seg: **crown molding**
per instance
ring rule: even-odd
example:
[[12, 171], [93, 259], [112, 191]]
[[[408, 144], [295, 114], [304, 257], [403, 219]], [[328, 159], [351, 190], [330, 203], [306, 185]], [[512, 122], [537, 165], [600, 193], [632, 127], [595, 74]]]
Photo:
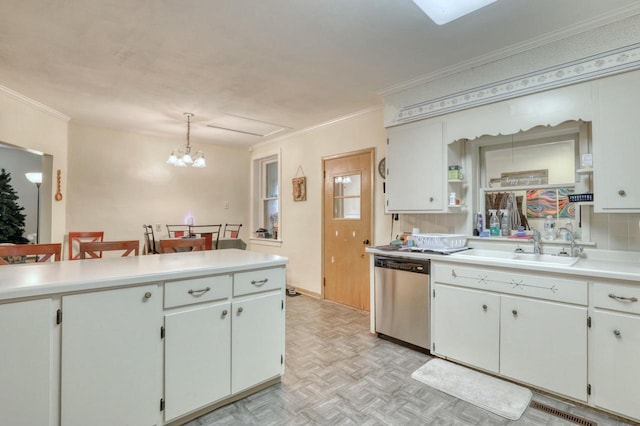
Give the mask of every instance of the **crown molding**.
[[13, 98], [19, 101], [55, 117], [64, 121], [68, 123], [70, 121], [71, 117], [41, 103], [19, 93], [5, 86], [0, 85], [0, 92], [4, 93]]
[[446, 77], [457, 73], [503, 59], [571, 37], [630, 17], [640, 13], [640, 2], [608, 13], [538, 37], [524, 42], [512, 45], [506, 48], [459, 63], [452, 66], [435, 71], [388, 87], [378, 91], [379, 95], [386, 96]]
[[629, 71], [640, 69], [640, 42], [632, 45], [594, 55], [578, 60], [562, 64], [460, 92], [402, 107], [397, 112], [386, 125], [389, 126], [424, 119], [525, 95], [592, 80]]

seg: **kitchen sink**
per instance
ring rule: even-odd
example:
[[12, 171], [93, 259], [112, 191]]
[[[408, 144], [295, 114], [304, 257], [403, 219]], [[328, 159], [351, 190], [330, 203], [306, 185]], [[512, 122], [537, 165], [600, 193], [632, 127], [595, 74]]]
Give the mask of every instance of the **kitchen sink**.
[[574, 265], [579, 259], [579, 257], [560, 256], [551, 254], [518, 253], [507, 251], [480, 249], [473, 249], [451, 255], [458, 257], [469, 257], [487, 259], [487, 260], [491, 259], [508, 261], [512, 261], [515, 263], [522, 263], [538, 265], [547, 265], [570, 266]]

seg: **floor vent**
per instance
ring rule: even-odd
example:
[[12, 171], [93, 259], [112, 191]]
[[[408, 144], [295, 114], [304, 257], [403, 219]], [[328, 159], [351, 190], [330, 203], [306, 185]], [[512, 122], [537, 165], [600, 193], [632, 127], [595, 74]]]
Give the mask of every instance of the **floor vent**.
[[558, 417], [576, 424], [587, 426], [597, 426], [597, 422], [578, 416], [538, 402], [533, 401], [530, 403], [530, 407], [543, 411], [551, 415]]

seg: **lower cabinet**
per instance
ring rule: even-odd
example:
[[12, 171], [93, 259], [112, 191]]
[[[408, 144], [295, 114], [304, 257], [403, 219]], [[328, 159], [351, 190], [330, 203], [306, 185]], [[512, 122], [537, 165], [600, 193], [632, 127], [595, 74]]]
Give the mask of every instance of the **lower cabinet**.
[[500, 302], [500, 296], [492, 293], [436, 284], [433, 287], [433, 322], [436, 326], [432, 329], [433, 352], [495, 373], [499, 372]]
[[191, 307], [185, 310], [165, 315], [165, 363], [164, 367], [165, 387], [165, 421], [170, 421], [180, 416], [205, 406], [230, 395], [231, 391], [231, 314], [231, 304], [228, 302], [214, 305]]
[[634, 390], [640, 382], [640, 369], [638, 365], [640, 350], [640, 287], [635, 283], [620, 284], [608, 283], [594, 283], [594, 309], [591, 332], [591, 349], [592, 377], [591, 381], [593, 398], [596, 406], [640, 421], [640, 404], [638, 404], [638, 394]]
[[[587, 282], [516, 273], [508, 270], [478, 268], [456, 265], [436, 265], [432, 269], [434, 282], [432, 300], [432, 337], [434, 354], [467, 364], [562, 395], [587, 402]], [[541, 300], [540, 296], [557, 300]]]
[[232, 393], [240, 392], [282, 374], [284, 362], [284, 302], [282, 292], [261, 295], [233, 302], [232, 309], [233, 314], [232, 321], [231, 343], [233, 352], [231, 370]]
[[162, 396], [162, 342], [160, 335], [162, 320], [162, 293], [160, 284], [71, 295], [62, 297], [61, 379], [61, 424], [67, 426], [106, 425], [151, 425], [161, 423], [160, 401]]
[[0, 363], [0, 425], [26, 426], [56, 424], [51, 420], [52, 396], [52, 333], [55, 326], [55, 312], [52, 312], [52, 299], [42, 299], [30, 301], [0, 304], [0, 340], [2, 347], [2, 355]]
[[501, 300], [500, 343], [500, 374], [526, 382], [539, 387], [583, 401], [587, 401], [587, 308], [552, 302], [502, 295]]

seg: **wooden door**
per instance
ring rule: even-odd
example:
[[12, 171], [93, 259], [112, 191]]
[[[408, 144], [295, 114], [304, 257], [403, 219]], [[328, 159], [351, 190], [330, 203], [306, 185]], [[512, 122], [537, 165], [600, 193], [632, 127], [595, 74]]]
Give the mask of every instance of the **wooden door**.
[[323, 159], [324, 172], [323, 233], [323, 257], [324, 275], [323, 292], [324, 298], [342, 304], [368, 311], [370, 302], [369, 279], [369, 257], [365, 251], [372, 239], [372, 221], [373, 165], [374, 153], [373, 149]]

